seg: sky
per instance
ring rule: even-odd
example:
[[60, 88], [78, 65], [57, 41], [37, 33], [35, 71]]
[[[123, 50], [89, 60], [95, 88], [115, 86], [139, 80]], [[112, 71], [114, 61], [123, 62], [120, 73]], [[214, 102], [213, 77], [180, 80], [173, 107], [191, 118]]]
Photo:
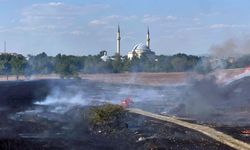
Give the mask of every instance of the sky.
[[78, 55], [93, 55], [98, 53], [102, 50], [107, 50], [109, 55], [113, 55], [116, 50], [116, 39], [117, 25], [120, 24], [121, 32], [121, 54], [126, 55], [136, 43], [146, 43], [146, 37], [147, 25], [150, 29], [151, 39], [151, 48], [158, 55], [170, 55], [178, 53], [184, 53], [196, 55], [205, 55], [210, 53], [210, 48], [231, 38], [242, 39], [250, 36], [250, 0], [63, 0], [59, 1], [43, 0], [0, 0], [0, 51], [3, 51], [4, 40], [7, 42], [7, 51], [19, 53], [26, 55], [30, 54], [33, 55], [43, 52], [53, 56], [59, 53], [63, 54]]

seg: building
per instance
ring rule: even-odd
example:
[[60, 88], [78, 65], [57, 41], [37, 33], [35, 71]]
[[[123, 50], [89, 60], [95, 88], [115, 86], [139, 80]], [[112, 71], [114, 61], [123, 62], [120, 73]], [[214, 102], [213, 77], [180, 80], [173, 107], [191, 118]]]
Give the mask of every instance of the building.
[[[137, 58], [142, 58], [140, 57], [145, 56], [146, 58], [154, 60], [155, 58], [155, 52], [153, 52], [150, 48], [150, 35], [149, 28], [147, 29], [146, 44], [140, 43], [135, 45], [131, 51], [129, 52], [128, 53], [127, 58], [131, 60], [136, 57]], [[121, 37], [120, 26], [118, 25], [117, 35], [116, 40], [117, 40], [116, 55], [122, 56], [121, 55]], [[104, 61], [108, 61], [106, 60], [113, 59], [111, 57], [107, 55], [107, 51], [103, 51], [101, 54], [101, 59]]]
[[133, 58], [138, 57], [136, 58], [141, 58], [141, 56], [144, 56], [149, 59], [154, 59], [155, 57], [155, 52], [153, 52], [150, 48], [150, 34], [149, 29], [148, 27], [147, 34], [146, 44], [141, 43], [137, 44], [133, 47], [132, 51], [128, 52], [128, 59], [132, 60]]
[[102, 54], [101, 59], [105, 62], [111, 59], [110, 56], [107, 55], [107, 51], [103, 50], [105, 51], [101, 51], [101, 56]]
[[121, 43], [120, 45], [121, 41], [120, 31], [120, 27], [118, 24], [117, 38], [117, 49], [116, 54], [120, 56], [120, 51]]
[[138, 57], [136, 58], [141, 58], [141, 56], [144, 56], [150, 59], [154, 59], [155, 57], [155, 52], [151, 51], [151, 49], [146, 45], [142, 43], [138, 43], [140, 44], [136, 44], [132, 50], [133, 51], [128, 52], [128, 59], [132, 60], [133, 58]]

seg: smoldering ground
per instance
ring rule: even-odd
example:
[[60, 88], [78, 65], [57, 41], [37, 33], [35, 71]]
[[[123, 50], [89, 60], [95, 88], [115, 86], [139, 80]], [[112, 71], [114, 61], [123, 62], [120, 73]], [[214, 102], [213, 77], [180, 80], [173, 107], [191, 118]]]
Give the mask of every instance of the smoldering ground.
[[[82, 80], [41, 80], [37, 81], [31, 81], [5, 82], [0, 85], [0, 96], [2, 96], [0, 107], [1, 118], [0, 127], [0, 142], [3, 139], [14, 139], [12, 140], [4, 140], [17, 147], [20, 139], [21, 139], [25, 142], [30, 144], [26, 146], [33, 148], [36, 142], [40, 145], [47, 145], [51, 148], [55, 147], [55, 149], [81, 149], [81, 147], [95, 149], [104, 149], [108, 147], [106, 143], [108, 143], [105, 138], [97, 137], [88, 133], [89, 132], [88, 113], [88, 105], [98, 105], [104, 102], [119, 103], [122, 98], [126, 98], [128, 95], [135, 97], [137, 90], [139, 94], [140, 92], [145, 91], [138, 87], [131, 86], [131, 87], [100, 83]], [[154, 93], [152, 89], [148, 89], [148, 94]], [[4, 145], [0, 144], [0, 148]]]
[[[204, 93], [211, 89], [207, 87], [207, 83], [211, 83], [211, 87], [218, 86], [219, 90], [220, 86], [213, 83], [209, 79], [204, 86], [202, 80], [190, 82], [188, 85], [176, 86], [163, 86], [159, 87], [143, 86], [128, 84], [113, 84], [89, 81], [85, 80], [44, 80], [38, 82], [44, 82], [47, 84], [38, 84], [41, 86], [30, 86], [33, 92], [44, 91], [44, 95], [30, 94], [34, 95], [25, 101], [30, 102], [22, 106], [22, 98], [27, 98], [19, 95], [17, 102], [9, 96], [7, 99], [16, 103], [17, 105], [11, 109], [1, 109], [0, 139], [8, 137], [12, 139], [17, 139], [28, 140], [28, 143], [37, 142], [42, 145], [47, 145], [48, 149], [56, 145], [56, 149], [73, 149], [79, 149], [83, 148], [98, 149], [106, 149], [114, 147], [122, 149], [129, 149], [127, 145], [131, 145], [135, 149], [139, 149], [153, 141], [157, 141], [159, 145], [169, 147], [169, 141], [171, 141], [170, 145], [178, 145], [176, 149], [180, 149], [180, 144], [184, 147], [188, 147], [192, 149], [201, 143], [199, 140], [202, 136], [192, 132], [187, 137], [185, 129], [171, 125], [163, 126], [161, 123], [157, 124], [147, 121], [151, 119], [137, 116], [134, 116], [128, 120], [130, 130], [125, 130], [113, 135], [108, 135], [104, 138], [99, 136], [97, 137], [90, 132], [88, 123], [85, 116], [89, 106], [102, 104], [105, 102], [120, 104], [121, 100], [127, 97], [131, 97], [135, 103], [132, 107], [138, 107], [153, 112], [160, 113], [164, 111], [168, 113], [180, 104], [187, 104], [185, 114], [190, 114], [191, 107], [187, 105], [190, 100], [182, 94], [197, 88]], [[24, 81], [9, 85], [8, 89], [16, 88], [16, 84], [20, 89], [15, 91], [21, 93], [23, 85], [36, 83], [38, 81]], [[141, 142], [136, 142], [140, 136], [154, 138]], [[189, 117], [193, 117], [196, 112], [205, 113], [201, 110], [192, 112]], [[206, 139], [206, 143], [210, 143], [210, 145], [214, 145], [212, 139]], [[228, 90], [222, 88], [220, 89], [218, 95]], [[197, 94], [195, 104], [202, 96]], [[211, 113], [207, 113], [203, 117], [207, 116]], [[133, 133], [138, 130], [139, 134]], [[189, 98], [193, 98], [190, 93]], [[219, 101], [219, 98], [213, 102]], [[178, 112], [184, 111], [180, 109]], [[235, 87], [231, 86], [233, 90]], [[177, 115], [177, 113], [172, 114]]]
[[190, 80], [185, 89], [181, 94], [179, 103], [177, 107], [172, 109], [169, 114], [180, 116], [184, 116], [192, 118], [202, 122], [213, 123], [219, 125], [238, 125], [242, 126], [247, 125], [250, 123], [249, 117], [247, 117], [250, 113], [249, 109], [250, 107], [250, 93], [248, 92], [250, 89], [249, 85], [250, 83], [250, 76], [243, 76], [227, 83], [223, 83], [217, 82], [217, 78], [214, 76], [207, 76], [202, 79], [198, 80]]
[[124, 85], [120, 84], [112, 84], [99, 82], [95, 82], [83, 80], [52, 80], [48, 82], [48, 89], [46, 97], [40, 98], [32, 99], [32, 105], [42, 106], [40, 107], [34, 107], [26, 112], [25, 112], [27, 114], [31, 112], [39, 115], [45, 117], [52, 119], [67, 113], [76, 107], [82, 107], [94, 105], [99, 105], [106, 103], [120, 104], [122, 99], [130, 97], [136, 103], [132, 106], [156, 113], [164, 113], [170, 115], [183, 116], [193, 118], [201, 121], [230, 124], [238, 123], [243, 125], [250, 122], [246, 116], [248, 115], [247, 111], [242, 114], [242, 110], [247, 110], [250, 103], [248, 90], [249, 90], [250, 77], [244, 77], [238, 78], [225, 84], [218, 83], [216, 77], [208, 75], [201, 79], [190, 79], [185, 85], [179, 86], [173, 86], [169, 85], [167, 86], [155, 87], [127, 84]]
[[[158, 113], [166, 113], [170, 115], [185, 116], [208, 121], [220, 120], [218, 116], [222, 116], [229, 117], [225, 119], [232, 122], [238, 119], [244, 120], [244, 115], [240, 116], [233, 115], [230, 117], [230, 111], [240, 110], [241, 107], [247, 109], [246, 107], [249, 103], [248, 85], [249, 81], [248, 77], [241, 76], [241, 78], [237, 78], [227, 84], [219, 84], [216, 77], [212, 76], [206, 76], [205, 78], [199, 79], [190, 79], [185, 85], [177, 86], [168, 85], [159, 87], [155, 87], [129, 84], [113, 84], [83, 80], [50, 80], [36, 81], [14, 82], [6, 84], [0, 84], [4, 87], [0, 88], [2, 94], [1, 105], [13, 106], [17, 107], [37, 105], [45, 107], [47, 112], [62, 114], [66, 113], [76, 106], [81, 107], [91, 105], [97, 105], [106, 102], [117, 104], [120, 104], [122, 99], [129, 97], [136, 103], [132, 106], [146, 110]], [[39, 108], [38, 113], [45, 115], [46, 113]], [[6, 90], [9, 91], [7, 94]]]
[[[235, 121], [240, 120], [239, 124], [246, 124], [250, 120], [244, 119], [246, 114], [243, 114], [239, 111], [241, 107], [246, 107], [248, 103], [247, 82], [250, 82], [247, 78], [238, 79], [229, 83], [231, 84], [219, 84], [216, 77], [212, 76], [206, 76], [201, 79], [191, 79], [186, 85], [178, 86], [166, 86], [156, 87], [132, 85], [113, 84], [101, 83], [102, 82], [76, 81], [66, 82], [66, 86], [54, 86], [50, 94], [42, 101], [36, 102], [37, 105], [47, 106], [47, 110], [54, 113], [64, 114], [76, 106], [82, 107], [83, 106], [99, 105], [105, 103], [120, 104], [122, 99], [129, 97], [132, 98], [135, 103], [132, 107], [140, 108], [149, 111], [157, 113], [165, 113], [169, 115], [173, 115], [189, 117], [200, 121], [213, 122], [220, 124], [222, 123], [231, 124], [235, 123]], [[232, 114], [229, 112], [236, 112], [237, 109], [239, 113]]]
[[[104, 103], [120, 104], [122, 99], [128, 98], [132, 98], [135, 103], [144, 102], [155, 100], [155, 101], [164, 100], [165, 89], [161, 89], [154, 87], [150, 87], [135, 85], [129, 85], [113, 84], [97, 82], [90, 81], [84, 80], [41, 80], [39, 81], [25, 81], [13, 82], [13, 84], [8, 85], [8, 90], [11, 90], [13, 95], [7, 95], [6, 100], [8, 102], [5, 106], [4, 99], [0, 106], [9, 107], [15, 106], [19, 112], [16, 113], [16, 116], [22, 116], [29, 115], [39, 116], [43, 118], [62, 120], [64, 119], [62, 117], [58, 117], [71, 111], [75, 108], [81, 108], [96, 105], [100, 105]], [[0, 95], [5, 96], [4, 90]], [[30, 96], [26, 96], [27, 92]], [[78, 116], [77, 112], [74, 116]], [[1, 89], [7, 88], [5, 87], [0, 88]], [[15, 105], [11, 104], [14, 103]]]
[[[45, 97], [35, 96], [27, 100], [29, 103], [22, 105], [22, 98], [27, 98], [20, 95], [15, 107], [5, 106], [10, 108], [1, 111], [0, 136], [0, 141], [7, 138], [12, 140], [7, 140], [12, 146], [18, 146], [19, 142], [30, 143], [26, 146], [33, 148], [37, 145], [40, 146], [47, 145], [47, 149], [53, 148], [58, 149], [110, 149], [114, 147], [118, 147], [121, 149], [128, 149], [129, 145], [135, 149], [144, 149], [146, 148], [141, 148], [149, 142], [137, 143], [136, 145], [136, 141], [142, 134], [138, 135], [126, 130], [120, 133], [122, 135], [114, 135], [116, 138], [109, 139], [99, 136], [94, 135], [89, 133], [89, 126], [87, 118], [88, 113], [87, 113], [89, 105], [98, 105], [104, 102], [116, 103], [120, 103], [120, 100], [129, 96], [137, 103], [140, 101], [152, 101], [152, 99], [160, 99], [165, 92], [158, 88], [130, 85], [106, 84], [104, 83], [81, 80], [44, 80], [38, 82], [46, 82], [45, 86], [41, 84], [38, 86], [31, 88], [30, 92], [37, 92], [44, 89], [46, 95]], [[135, 126], [141, 129], [151, 128], [147, 125], [143, 125], [145, 119], [142, 116], [137, 122], [138, 117], [133, 117], [130, 121], [131, 126]], [[14, 84], [9, 85], [8, 89], [16, 88], [16, 84], [22, 89], [24, 84], [28, 83], [24, 82], [13, 82]], [[151, 136], [153, 131], [149, 132], [144, 136]], [[32, 83], [38, 81], [29, 81], [28, 84]], [[17, 92], [21, 92], [22, 90], [14, 90]], [[8, 99], [14, 101], [10, 96]], [[196, 134], [194, 138], [196, 140]]]

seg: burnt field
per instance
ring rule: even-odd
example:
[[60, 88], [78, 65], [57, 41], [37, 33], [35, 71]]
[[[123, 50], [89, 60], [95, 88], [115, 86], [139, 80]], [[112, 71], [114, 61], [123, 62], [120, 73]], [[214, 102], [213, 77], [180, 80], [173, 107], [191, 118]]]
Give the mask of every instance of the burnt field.
[[[192, 130], [169, 123], [129, 113], [123, 118], [127, 125], [113, 132], [105, 132], [105, 127], [101, 128], [92, 128], [88, 119], [88, 112], [91, 107], [107, 102], [119, 104], [121, 100], [127, 97], [131, 97], [135, 102], [133, 106], [153, 112], [164, 114], [174, 115], [191, 119], [190, 121], [207, 125], [212, 126], [239, 139], [243, 140], [249, 143], [249, 137], [240, 134], [242, 129], [248, 129], [248, 121], [242, 111], [237, 111], [238, 118], [230, 119], [230, 110], [238, 108], [238, 106], [233, 108], [224, 108], [216, 107], [218, 111], [204, 115], [199, 115], [195, 112], [190, 112], [187, 105], [183, 101], [183, 95], [190, 88], [186, 86], [180, 86], [152, 87], [148, 86], [113, 84], [89, 81], [85, 80], [39, 80], [35, 81], [1, 82], [0, 89], [1, 104], [0, 109], [1, 114], [0, 119], [0, 149], [100, 149], [232, 149], [215, 141], [206, 136]], [[225, 95], [231, 97], [227, 91], [235, 89], [235, 86], [241, 84], [239, 80], [238, 83], [219, 91]], [[218, 120], [223, 118], [228, 121], [224, 124]], [[235, 120], [239, 122], [240, 124], [235, 124]], [[240, 119], [243, 120], [241, 125]], [[238, 96], [234, 93], [233, 96]]]
[[[171, 124], [131, 114], [128, 114], [125, 119], [128, 124], [128, 128], [124, 128], [111, 133], [104, 133], [105, 128], [96, 130], [90, 130], [87, 120], [79, 116], [77, 117], [74, 115], [81, 112], [85, 109], [76, 107], [74, 109], [70, 110], [63, 116], [56, 116], [57, 118], [52, 119], [54, 114], [47, 114], [47, 118], [42, 117], [35, 113], [31, 114], [27, 112], [23, 114], [19, 114], [17, 118], [7, 119], [1, 117], [1, 120], [8, 122], [1, 123], [1, 127], [5, 126], [5, 129], [1, 128], [1, 133], [0, 148], [3, 149], [232, 149], [229, 147], [221, 144], [201, 134], [185, 128]], [[71, 118], [73, 114], [75, 118]]]

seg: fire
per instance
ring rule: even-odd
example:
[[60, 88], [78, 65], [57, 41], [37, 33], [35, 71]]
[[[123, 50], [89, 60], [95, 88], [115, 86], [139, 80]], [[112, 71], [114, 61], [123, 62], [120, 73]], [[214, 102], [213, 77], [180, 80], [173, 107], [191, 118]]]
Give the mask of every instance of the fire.
[[125, 108], [129, 107], [130, 106], [134, 103], [132, 99], [129, 97], [126, 98], [121, 101], [121, 105]]
[[246, 130], [241, 131], [242, 134], [250, 134], [250, 129]]
[[245, 73], [249, 73], [250, 71], [250, 67], [249, 67], [245, 68], [246, 69], [242, 72]]
[[242, 71], [237, 74], [234, 75], [230, 78], [226, 78], [224, 75], [221, 80], [220, 78], [219, 80], [220, 82], [218, 83], [222, 82], [221, 83], [227, 84], [226, 85], [236, 80], [238, 80], [242, 78], [250, 76], [250, 66], [248, 67], [247, 67]]

